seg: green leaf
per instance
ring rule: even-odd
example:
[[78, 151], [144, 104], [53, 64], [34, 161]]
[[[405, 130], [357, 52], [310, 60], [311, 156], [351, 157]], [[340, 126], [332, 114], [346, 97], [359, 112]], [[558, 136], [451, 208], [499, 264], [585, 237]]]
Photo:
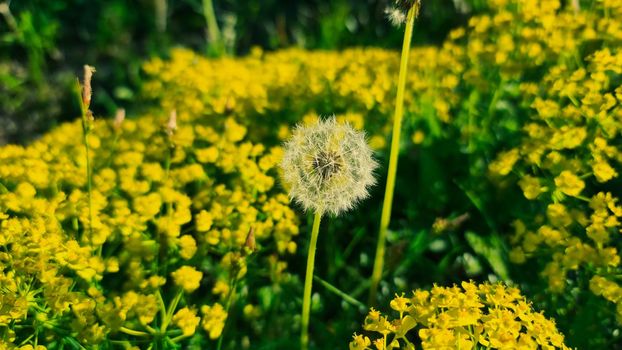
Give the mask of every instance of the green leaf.
[[504, 258], [504, 249], [502, 240], [497, 235], [483, 236], [477, 234], [473, 232], [469, 231], [465, 235], [468, 242], [471, 247], [476, 253], [487, 261], [495, 273], [503, 280], [509, 280], [509, 276], [507, 264]]

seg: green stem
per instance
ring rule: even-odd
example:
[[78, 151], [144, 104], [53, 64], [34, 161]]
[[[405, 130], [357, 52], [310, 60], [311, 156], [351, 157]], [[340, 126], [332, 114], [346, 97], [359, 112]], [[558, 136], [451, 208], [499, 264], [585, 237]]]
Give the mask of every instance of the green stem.
[[93, 236], [93, 223], [92, 200], [92, 172], [90, 158], [90, 149], [88, 141], [88, 136], [90, 132], [89, 117], [89, 113], [88, 108], [85, 104], [83, 100], [82, 93], [82, 88], [79, 81], [77, 81], [77, 89], [76, 91], [80, 107], [81, 113], [83, 133], [83, 142], [85, 147], [86, 153], [87, 182], [88, 198], [89, 220], [89, 242], [92, 242]]
[[311, 300], [312, 283], [316, 248], [321, 218], [321, 213], [316, 211], [314, 218], [313, 225], [307, 259], [307, 263], [303, 299], [303, 304], [301, 322], [301, 350], [308, 350], [309, 341], [308, 328], [309, 324]]
[[184, 334], [180, 335], [169, 340], [172, 341], [170, 342], [176, 343], [185, 338], [189, 337], [189, 335], [185, 335]]
[[184, 291], [180, 289], [179, 291], [169, 306], [168, 310], [166, 310], [166, 314], [161, 326], [160, 333], [164, 334], [173, 317], [174, 313], [181, 298]]
[[225, 324], [223, 327], [223, 331], [221, 335], [218, 340], [217, 346], [217, 350], [221, 350], [223, 338], [224, 338], [226, 323], [229, 316], [230, 309], [234, 298], [238, 281], [237, 274], [236, 272], [236, 276], [233, 277], [233, 280], [231, 284], [231, 289], [228, 295], [226, 306], [226, 309], [227, 319], [225, 319]]
[[146, 337], [150, 336], [149, 334], [141, 331], [138, 331], [124, 327], [120, 327], [120, 329], [119, 330], [124, 333], [130, 335], [142, 337]]
[[203, 11], [207, 26], [208, 38], [208, 51], [213, 51], [219, 56], [223, 54], [224, 48], [222, 39], [221, 35], [216, 18], [212, 0], [203, 0]]
[[167, 13], [168, 7], [167, 0], [155, 0], [155, 4], [156, 28], [159, 33], [165, 33], [167, 25]]
[[85, 145], [86, 155], [87, 179], [88, 198], [89, 214], [89, 223], [90, 241], [93, 237], [93, 225], [92, 202], [92, 174], [90, 160], [90, 148], [88, 142], [88, 131], [85, 130], [83, 140]]
[[[161, 275], [166, 275], [167, 271], [167, 265], [166, 255], [168, 247], [167, 236], [167, 232], [156, 232], [156, 236], [158, 243], [158, 258], [156, 259], [157, 269]], [[172, 153], [172, 144], [169, 136], [167, 139], [167, 149], [165, 161], [165, 172], [163, 184], [165, 186], [167, 186], [170, 173]], [[167, 225], [170, 225], [170, 221], [172, 214], [172, 202], [166, 203], [166, 207], [168, 220]], [[158, 216], [160, 215], [158, 212]]]
[[371, 281], [369, 300], [370, 306], [375, 303], [378, 285], [382, 276], [384, 261], [386, 237], [390, 220], [399, 151], [399, 146], [403, 113], [404, 97], [409, 57], [414, 22], [417, 16], [418, 8], [415, 4], [408, 12], [405, 32], [401, 56], [396, 103], [393, 128], [388, 172], [383, 205], [374, 265]]
[[352, 296], [342, 291], [326, 281], [317, 276], [314, 276], [313, 278], [330, 291], [339, 296], [345, 301], [351, 304], [360, 308], [365, 309], [366, 307], [363, 303], [359, 301]]

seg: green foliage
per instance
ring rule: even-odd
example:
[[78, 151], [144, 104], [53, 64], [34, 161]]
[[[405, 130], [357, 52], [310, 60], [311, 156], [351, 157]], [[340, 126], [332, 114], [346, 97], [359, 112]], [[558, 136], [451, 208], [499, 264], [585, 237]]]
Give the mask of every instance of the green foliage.
[[[170, 48], [182, 45], [218, 56], [223, 50], [214, 48], [209, 40], [203, 0], [142, 0], [138, 1], [116, 0], [69, 0], [65, 1], [21, 0], [2, 3], [8, 5], [0, 21], [0, 63], [24, 71], [21, 78], [23, 89], [14, 89], [7, 85], [0, 88], [26, 104], [8, 103], [0, 105], [0, 118], [17, 126], [4, 129], [0, 142], [25, 142], [60, 121], [72, 120], [80, 113], [71, 102], [71, 86], [66, 79], [66, 75], [73, 74], [85, 63], [98, 68], [94, 83], [99, 92], [94, 97], [94, 109], [110, 116], [120, 107], [138, 111], [142, 107], [132, 102], [141, 86], [140, 65], [145, 58], [166, 55]], [[384, 11], [389, 2], [342, 0], [328, 2], [313, 0], [286, 2], [279, 1], [215, 0], [213, 4], [225, 51], [230, 54], [246, 54], [255, 46], [274, 49], [295, 45], [308, 48], [336, 49], [356, 45], [371, 45], [387, 47], [400, 47], [401, 32], [387, 23]], [[463, 22], [470, 12], [460, 13], [451, 0], [430, 2], [424, 9], [421, 20], [423, 24], [417, 34], [417, 42], [440, 42], [451, 28]], [[39, 89], [36, 98], [25, 96], [31, 89]], [[45, 120], [33, 117], [32, 114], [46, 116]], [[462, 8], [479, 10], [478, 6]]]

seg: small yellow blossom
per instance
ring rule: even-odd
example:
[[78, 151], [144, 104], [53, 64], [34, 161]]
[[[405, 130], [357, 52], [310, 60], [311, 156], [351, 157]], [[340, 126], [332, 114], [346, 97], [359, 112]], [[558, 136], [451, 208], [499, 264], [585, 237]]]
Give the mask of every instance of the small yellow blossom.
[[188, 235], [184, 235], [179, 238], [180, 255], [183, 259], [187, 260], [192, 258], [195, 254], [197, 250], [197, 247], [196, 242], [192, 236]]
[[497, 159], [489, 165], [489, 170], [494, 174], [504, 176], [510, 173], [514, 165], [519, 159], [519, 152], [516, 148], [512, 150], [507, 152], [502, 153]]
[[194, 334], [196, 328], [199, 324], [201, 319], [195, 315], [197, 314], [196, 310], [185, 307], [176, 312], [172, 319], [173, 323], [181, 329], [184, 336], [190, 336]]
[[349, 349], [352, 350], [365, 350], [369, 349], [369, 346], [371, 346], [371, 342], [369, 338], [365, 336], [361, 335], [354, 334], [353, 336], [353, 340], [349, 345]]
[[610, 180], [618, 175], [616, 171], [606, 162], [601, 160], [597, 162], [592, 166], [596, 179], [600, 182], [606, 182]]
[[585, 183], [577, 176], [570, 171], [564, 170], [555, 179], [555, 184], [559, 190], [567, 195], [572, 196], [578, 196], [581, 192], [585, 186]]
[[201, 210], [195, 217], [196, 224], [196, 228], [198, 232], [205, 232], [209, 231], [212, 226], [213, 222], [212, 215], [208, 212], [204, 210]]
[[518, 184], [521, 188], [525, 197], [530, 200], [536, 199], [541, 193], [546, 191], [546, 188], [542, 187], [538, 178], [529, 175], [525, 175], [527, 176], [522, 177]]
[[206, 333], [209, 335], [210, 339], [216, 339], [221, 336], [227, 318], [227, 314], [222, 305], [218, 303], [211, 306], [206, 305], [202, 306], [201, 311], [203, 315], [202, 319], [201, 324]]
[[197, 271], [193, 266], [183, 266], [171, 273], [171, 274], [176, 285], [180, 287], [189, 294], [198, 288], [199, 288], [200, 283], [203, 276], [203, 272]]

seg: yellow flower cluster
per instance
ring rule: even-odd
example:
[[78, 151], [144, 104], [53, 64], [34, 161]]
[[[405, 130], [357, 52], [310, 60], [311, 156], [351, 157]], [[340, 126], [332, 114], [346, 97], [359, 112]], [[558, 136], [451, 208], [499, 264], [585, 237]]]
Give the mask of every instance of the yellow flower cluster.
[[[393, 110], [399, 61], [398, 54], [394, 51], [372, 48], [352, 48], [339, 52], [290, 49], [269, 53], [256, 49], [248, 57], [211, 60], [185, 49], [172, 50], [170, 60], [154, 59], [143, 66], [151, 78], [144, 86], [145, 96], [159, 101], [162, 108], [184, 110], [192, 114], [203, 113], [215, 116], [232, 115], [238, 123], [248, 126], [251, 140], [284, 140], [288, 135], [289, 126], [309, 115], [338, 113], [338, 119], [350, 122], [355, 128], [371, 131], [370, 144], [376, 148], [384, 148], [391, 127], [389, 117]], [[462, 49], [450, 43], [443, 51], [431, 46], [412, 50], [412, 74], [408, 75], [406, 103], [409, 114], [420, 114], [424, 111], [433, 111], [444, 122], [450, 122], [449, 105], [459, 103], [458, 95], [454, 91], [459, 82], [458, 74], [464, 65], [457, 61], [456, 51]], [[221, 118], [212, 117], [212, 123], [217, 123]], [[438, 126], [436, 119], [429, 121]]]
[[[298, 220], [285, 193], [276, 185], [277, 167], [282, 151], [279, 147], [270, 148], [247, 141], [247, 128], [230, 116], [217, 125], [204, 122], [202, 114], [181, 113], [174, 129], [167, 127], [167, 118], [147, 115], [117, 124], [98, 120], [88, 136], [93, 174], [91, 196], [87, 187], [86, 154], [79, 122], [64, 124], [27, 147], [8, 145], [0, 149], [0, 329], [12, 334], [7, 344], [45, 344], [44, 339], [31, 336], [34, 330], [43, 329], [81, 344], [95, 344], [107, 339], [121, 339], [160, 332], [154, 324], [169, 324], [170, 331], [181, 331], [184, 336], [191, 336], [201, 321], [196, 310], [201, 309], [203, 316], [202, 327], [211, 338], [219, 337], [227, 314], [219, 305], [227, 297], [230, 280], [243, 278], [246, 271], [242, 254], [247, 236], [252, 231], [258, 244], [268, 250], [265, 265], [283, 264], [282, 257], [297, 250], [292, 238], [298, 234]], [[201, 298], [191, 296], [201, 287]], [[178, 289], [188, 294], [182, 298]], [[164, 311], [164, 320], [157, 316]]]
[[476, 284], [472, 282], [462, 282], [461, 286], [445, 287], [434, 286], [430, 291], [424, 290], [414, 290], [411, 297], [397, 296], [390, 302], [390, 307], [400, 315], [393, 320], [372, 308], [365, 319], [363, 329], [376, 334], [373, 340], [366, 336], [355, 334], [349, 345], [349, 350], [358, 350], [375, 349], [379, 350], [396, 349], [532, 349], [540, 348], [553, 349], [570, 349], [564, 345], [564, 336], [559, 333], [554, 322], [548, 319], [541, 313], [534, 311], [531, 305], [520, 293], [518, 289], [505, 286], [501, 284]]
[[[66, 344], [96, 344], [106, 339], [122, 342], [133, 337], [190, 337], [199, 327], [213, 340], [221, 336], [228, 316], [224, 307], [235, 283], [247, 274], [244, 246], [250, 231], [267, 254], [259, 254], [271, 282], [280, 283], [286, 264], [282, 256], [295, 253], [298, 222], [285, 193], [276, 185], [277, 167], [284, 151], [276, 145], [288, 136], [290, 124], [322, 114], [337, 113], [337, 119], [370, 131], [370, 145], [383, 149], [390, 131], [399, 55], [391, 50], [352, 48], [339, 52], [311, 52], [295, 48], [272, 53], [255, 50], [247, 57], [209, 60], [182, 48], [172, 51], [170, 60], [154, 59], [143, 66], [150, 77], [143, 91], [165, 111], [176, 110], [175, 119], [153, 114], [117, 123], [96, 121], [87, 137], [93, 190], [89, 190], [86, 155], [80, 122], [64, 124], [27, 147], [10, 145], [0, 148], [0, 329], [0, 347], [41, 349], [43, 343], [62, 335]], [[622, 321], [622, 287], [612, 276], [620, 275], [620, 195], [611, 184], [621, 172], [622, 56], [622, 1], [601, 0], [588, 9], [574, 8], [568, 0], [490, 0], [491, 13], [473, 17], [465, 28], [454, 30], [442, 46], [413, 48], [406, 90], [406, 124], [414, 144], [421, 145], [446, 133], [467, 145], [460, 152], [477, 153], [478, 141], [488, 158], [497, 133], [512, 145], [502, 150], [487, 168], [494, 179], [514, 177], [535, 214], [516, 221], [511, 257], [517, 264], [542, 255], [548, 264], [543, 272], [554, 291], [563, 291], [569, 272], [581, 269], [589, 273], [591, 292], [617, 304], [618, 316]], [[377, 349], [410, 346], [406, 334], [416, 328], [423, 347], [527, 347], [564, 346], [552, 323], [532, 309], [514, 288], [464, 283], [461, 288], [435, 288], [430, 292], [416, 291], [412, 298], [398, 297], [390, 304], [401, 316], [393, 322], [373, 310], [366, 322], [366, 329], [383, 335], [373, 343]], [[363, 349], [373, 346], [369, 338], [357, 335], [350, 348]], [[261, 314], [255, 305], [244, 306], [249, 315]], [[435, 228], [441, 232], [448, 224], [439, 220]], [[247, 288], [249, 294], [260, 288]]]
[[[616, 1], [601, 1], [592, 11], [563, 8], [557, 0], [535, 1], [516, 1], [519, 6], [507, 31], [499, 28], [494, 29], [498, 36], [511, 35], [507, 41], [509, 46], [519, 46], [507, 57], [496, 57], [504, 71], [506, 82], [515, 81], [520, 92], [519, 105], [524, 106], [522, 128], [515, 135], [515, 147], [502, 151], [488, 167], [494, 178], [513, 175], [525, 198], [530, 201], [530, 208], [514, 222], [513, 248], [509, 256], [513, 262], [523, 263], [532, 258], [544, 259], [546, 265], [542, 273], [547, 278], [551, 291], [564, 292], [570, 272], [579, 270], [591, 279], [590, 285], [593, 292], [618, 305], [617, 319], [622, 322], [622, 298], [617, 297], [619, 284], [611, 278], [621, 272], [619, 251], [622, 208], [619, 204], [620, 192], [608, 185], [619, 176], [622, 154], [619, 150], [622, 128], [622, 86], [619, 79], [622, 74], [622, 5]], [[529, 67], [542, 69], [543, 78], [536, 82], [516, 79], [527, 74]], [[480, 17], [475, 28], [493, 25]], [[505, 6], [515, 2], [495, 1]], [[502, 10], [495, 18], [504, 16]]]
[[[399, 60], [397, 52], [373, 48], [352, 48], [337, 52], [290, 49], [267, 54], [256, 48], [247, 57], [211, 60], [185, 49], [173, 49], [170, 60], [154, 59], [143, 66], [150, 78], [144, 87], [145, 96], [157, 101], [164, 110], [177, 109], [187, 111], [191, 114], [204, 113], [214, 116], [233, 116], [237, 122], [250, 128], [250, 140], [274, 141], [287, 138], [287, 127], [310, 114], [348, 114], [347, 120], [370, 132], [370, 144], [377, 149], [385, 147], [395, 95]], [[405, 105], [407, 122], [405, 126], [415, 144], [425, 143], [428, 134], [434, 138], [446, 133], [446, 127], [456, 124], [461, 127], [459, 133], [464, 140], [469, 140], [495, 122], [487, 118], [477, 117], [477, 106], [485, 95], [494, 95], [488, 110], [490, 117], [501, 107], [499, 97], [505, 88], [517, 90], [514, 82], [526, 81], [539, 69], [562, 60], [573, 61], [579, 59], [579, 52], [586, 43], [601, 40], [611, 43], [622, 39], [622, 30], [619, 23], [619, 5], [614, 1], [603, 1], [591, 8], [576, 12], [569, 4], [563, 9], [561, 0], [495, 0], [490, 2], [491, 13], [473, 17], [466, 27], [453, 30], [441, 47], [416, 47], [412, 49], [406, 88]], [[568, 130], [563, 142], [576, 143], [581, 130]], [[222, 118], [212, 117], [212, 123], [218, 123]], [[537, 85], [527, 85], [523, 88], [533, 88]]]

